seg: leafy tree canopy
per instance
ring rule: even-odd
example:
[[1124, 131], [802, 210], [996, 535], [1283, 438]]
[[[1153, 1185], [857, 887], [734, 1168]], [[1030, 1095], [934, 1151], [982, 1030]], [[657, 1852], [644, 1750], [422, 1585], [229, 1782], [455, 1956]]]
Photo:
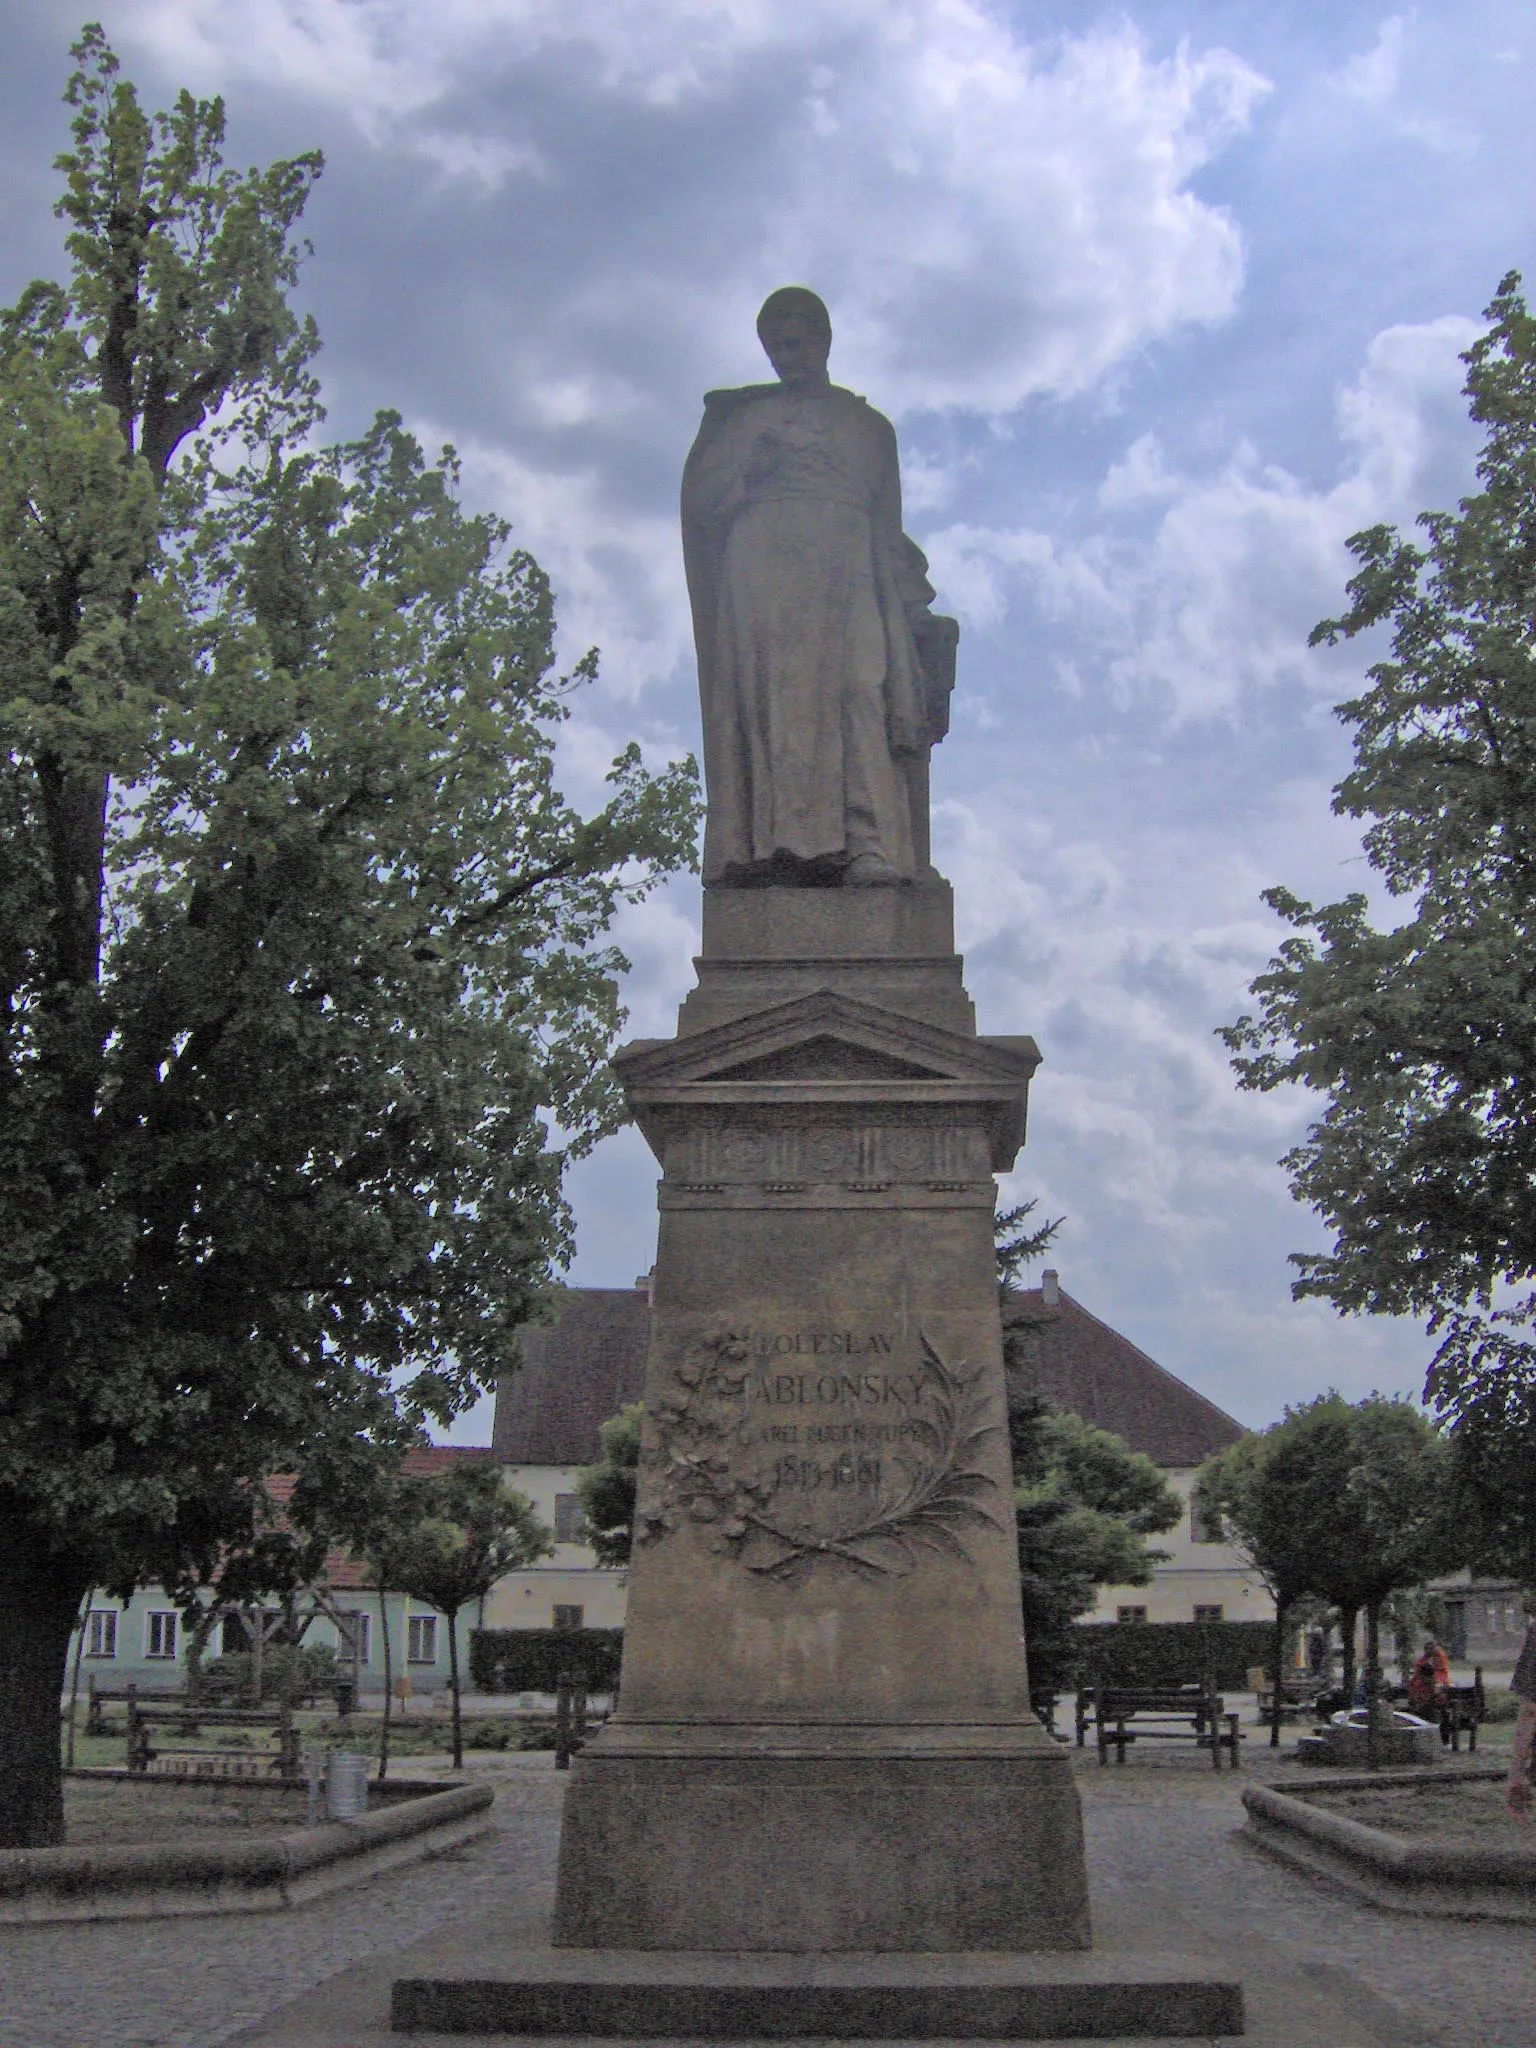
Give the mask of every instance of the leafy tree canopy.
[[1166, 1553], [1149, 1547], [1146, 1538], [1170, 1530], [1180, 1518], [1183, 1504], [1158, 1467], [1119, 1438], [1071, 1414], [1055, 1414], [1041, 1397], [1024, 1393], [1010, 1402], [1009, 1427], [1015, 1484], [1015, 1508], [1025, 1628], [1032, 1689], [1042, 1695], [1065, 1683], [1073, 1660], [1072, 1622], [1094, 1606], [1101, 1585], [1146, 1585]]
[[1536, 1365], [1528, 1338], [1536, 1260], [1536, 928], [1536, 332], [1513, 272], [1488, 308], [1489, 328], [1465, 355], [1471, 416], [1486, 428], [1477, 492], [1452, 513], [1424, 514], [1422, 546], [1384, 525], [1354, 536], [1349, 610], [1315, 629], [1314, 642], [1382, 630], [1390, 650], [1368, 670], [1368, 688], [1338, 709], [1354, 734], [1354, 767], [1335, 792], [1335, 811], [1365, 821], [1365, 854], [1403, 910], [1401, 921], [1379, 929], [1362, 893], [1318, 908], [1279, 888], [1265, 899], [1296, 931], [1252, 988], [1260, 1007], [1223, 1032], [1243, 1087], [1265, 1090], [1299, 1082], [1327, 1099], [1324, 1111], [1286, 1161], [1295, 1195], [1316, 1207], [1335, 1235], [1330, 1253], [1297, 1256], [1296, 1293], [1327, 1296], [1343, 1311], [1422, 1314], [1443, 1337], [1428, 1383], [1431, 1397], [1460, 1413], [1503, 1402], [1511, 1371], [1531, 1385]]
[[507, 1483], [499, 1467], [488, 1461], [455, 1463], [444, 1473], [429, 1477], [407, 1474], [392, 1482], [386, 1511], [372, 1538], [372, 1559], [379, 1582], [427, 1603], [450, 1618], [469, 1602], [485, 1597], [499, 1579], [553, 1553], [551, 1535], [526, 1495]]
[[551, 1534], [524, 1493], [508, 1485], [500, 1468], [489, 1461], [463, 1462], [433, 1477], [410, 1475], [394, 1480], [377, 1512], [370, 1545], [377, 1580], [437, 1609], [447, 1618], [452, 1698], [452, 1760], [454, 1769], [462, 1768], [461, 1678], [456, 1617], [466, 1604], [485, 1597], [500, 1578], [553, 1553]]
[[587, 1537], [601, 1567], [616, 1568], [627, 1564], [630, 1559], [644, 1404], [637, 1402], [627, 1405], [601, 1425], [601, 1461], [577, 1474], [576, 1489], [587, 1528]]
[[316, 155], [238, 175], [222, 162], [223, 105], [182, 95], [169, 115], [145, 117], [98, 28], [76, 45], [73, 146], [61, 160], [71, 279], [32, 285], [0, 320], [0, 1497], [9, 1626], [0, 1640], [0, 1736], [18, 1765], [0, 1783], [0, 1843], [57, 1837], [56, 1670], [86, 1586], [154, 1578], [183, 1591], [260, 1527], [265, 1475], [296, 1470], [295, 1521], [331, 1518], [365, 1466], [496, 1379], [570, 1240], [561, 1167], [620, 1117], [606, 1059], [621, 1021], [609, 919], [692, 856], [698, 802], [692, 762], [648, 775], [634, 746], [615, 761], [604, 808], [583, 819], [555, 786], [554, 734], [593, 658], [557, 677], [548, 581], [499, 520], [463, 511], [452, 450], [430, 461], [392, 413], [345, 446], [320, 445], [313, 330], [286, 307]]

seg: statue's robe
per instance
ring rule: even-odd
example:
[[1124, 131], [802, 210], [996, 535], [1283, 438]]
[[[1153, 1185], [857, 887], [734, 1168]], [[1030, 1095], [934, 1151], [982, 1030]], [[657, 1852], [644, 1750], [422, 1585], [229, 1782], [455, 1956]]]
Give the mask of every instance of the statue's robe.
[[920, 552], [902, 536], [897, 445], [892, 425], [861, 398], [836, 386], [798, 394], [776, 384], [712, 392], [683, 476], [682, 524], [701, 688], [707, 808], [703, 863], [705, 885], [766, 878], [835, 880], [843, 863], [864, 852], [879, 856], [904, 879], [914, 873], [912, 813], [905, 763], [929, 745], [919, 660], [910, 621], [932, 598]]

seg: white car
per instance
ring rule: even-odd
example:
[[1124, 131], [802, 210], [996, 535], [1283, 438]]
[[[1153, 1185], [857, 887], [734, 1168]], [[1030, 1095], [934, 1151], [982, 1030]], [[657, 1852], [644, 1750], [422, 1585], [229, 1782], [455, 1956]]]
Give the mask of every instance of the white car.
[[[1390, 1721], [1392, 1727], [1415, 1731], [1423, 1730], [1438, 1733], [1438, 1723], [1429, 1722], [1404, 1709], [1394, 1709]], [[1368, 1723], [1366, 1708], [1361, 1707], [1350, 1710], [1337, 1712], [1330, 1717], [1330, 1725], [1366, 1730]]]

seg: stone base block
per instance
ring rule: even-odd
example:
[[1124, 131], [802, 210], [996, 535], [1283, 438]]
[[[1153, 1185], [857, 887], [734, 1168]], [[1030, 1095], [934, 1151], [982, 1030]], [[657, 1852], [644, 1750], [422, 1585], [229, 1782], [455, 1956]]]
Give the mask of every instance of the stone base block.
[[533, 1951], [504, 1958], [495, 1972], [466, 1968], [459, 1974], [400, 1980], [393, 1987], [390, 2024], [397, 2033], [693, 2039], [713, 2042], [768, 2039], [1057, 2041], [1232, 2036], [1244, 2032], [1241, 1982], [1201, 1961], [1170, 1955], [1001, 1956], [645, 1954], [568, 1950]]
[[954, 955], [953, 893], [948, 883], [931, 870], [919, 883], [893, 889], [713, 888], [704, 891], [702, 950], [708, 959], [816, 959], [829, 960]]
[[[1297, 1746], [1300, 1759], [1310, 1765], [1320, 1763], [1358, 1769], [1369, 1762], [1369, 1731], [1362, 1726], [1340, 1726], [1317, 1729], [1311, 1736], [1301, 1738]], [[1377, 1730], [1377, 1764], [1392, 1767], [1438, 1764], [1442, 1758], [1442, 1747], [1437, 1728], [1414, 1729], [1391, 1727]]]
[[553, 1937], [556, 1946], [621, 1950], [920, 1951], [1067, 1951], [1087, 1948], [1091, 1940], [1079, 1801], [1066, 1756], [1036, 1726], [829, 1730], [801, 1727], [639, 1728], [614, 1724], [576, 1763], [565, 1809]]

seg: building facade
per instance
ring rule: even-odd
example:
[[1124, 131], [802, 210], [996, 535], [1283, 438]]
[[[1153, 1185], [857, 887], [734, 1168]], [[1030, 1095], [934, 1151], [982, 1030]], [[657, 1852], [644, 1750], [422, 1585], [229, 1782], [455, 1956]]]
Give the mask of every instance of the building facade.
[[[1232, 1547], [1195, 1515], [1190, 1493], [1200, 1464], [1244, 1435], [1242, 1426], [1076, 1302], [1048, 1271], [1038, 1289], [1013, 1292], [1004, 1306], [1010, 1341], [1010, 1383], [1115, 1434], [1156, 1462], [1185, 1505], [1180, 1524], [1152, 1544], [1168, 1553], [1147, 1587], [1104, 1587], [1089, 1622], [1271, 1620], [1275, 1609], [1267, 1590]], [[600, 1424], [641, 1395], [649, 1321], [649, 1291], [639, 1283], [632, 1289], [569, 1289], [553, 1326], [523, 1332], [523, 1368], [498, 1387], [493, 1452], [552, 1528], [571, 1532], [550, 1561], [498, 1583], [487, 1603], [488, 1626], [623, 1625], [626, 1574], [600, 1568], [580, 1537], [574, 1475], [600, 1458]]]
[[[345, 1551], [331, 1551], [318, 1587], [326, 1610], [315, 1614], [303, 1628], [303, 1646], [332, 1648], [340, 1671], [354, 1671], [362, 1693], [377, 1694], [385, 1688], [387, 1638], [390, 1680], [399, 1696], [435, 1696], [448, 1686], [451, 1666], [447, 1619], [426, 1604], [394, 1589], [378, 1590], [367, 1563]], [[191, 1638], [187, 1619], [159, 1586], [150, 1585], [124, 1600], [93, 1592], [71, 1643], [68, 1684], [86, 1698], [92, 1676], [100, 1688], [116, 1691], [131, 1683], [144, 1692], [179, 1689], [185, 1684]], [[410, 1453], [404, 1467], [410, 1475], [431, 1477], [461, 1460], [484, 1461], [493, 1454], [483, 1448], [433, 1447]], [[202, 1661], [248, 1650], [249, 1631], [236, 1615], [217, 1621]], [[456, 1618], [460, 1669], [467, 1683], [470, 1632], [486, 1624], [489, 1601], [468, 1605]], [[280, 1509], [292, 1484], [279, 1477], [269, 1482], [268, 1493]], [[301, 1594], [296, 1605], [301, 1619], [317, 1605], [312, 1594]]]
[[649, 1287], [642, 1282], [629, 1289], [568, 1289], [554, 1325], [521, 1332], [522, 1367], [497, 1387], [492, 1449], [512, 1482], [528, 1495], [556, 1538], [554, 1557], [500, 1581], [487, 1602], [487, 1626], [494, 1628], [569, 1626], [622, 1627], [626, 1613], [627, 1573], [600, 1568], [583, 1535], [575, 1486], [576, 1472], [600, 1459], [602, 1423], [641, 1396], [650, 1316]]

